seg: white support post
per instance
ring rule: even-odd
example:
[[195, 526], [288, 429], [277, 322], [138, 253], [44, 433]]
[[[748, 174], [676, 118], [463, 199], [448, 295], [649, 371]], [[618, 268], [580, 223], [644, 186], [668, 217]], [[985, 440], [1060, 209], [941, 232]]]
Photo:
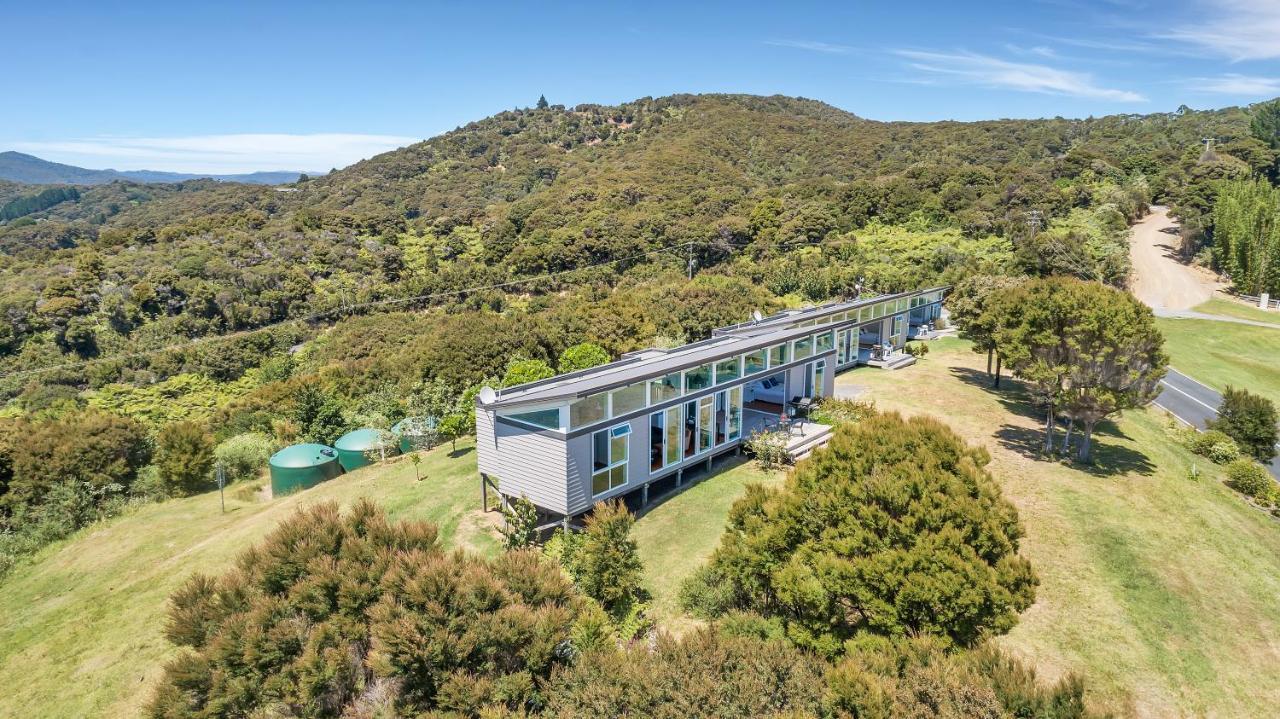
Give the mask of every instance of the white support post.
[[1265, 292], [1262, 292], [1259, 298], [1259, 307], [1264, 310], [1269, 309], [1270, 304], [1269, 299], [1269, 293]]

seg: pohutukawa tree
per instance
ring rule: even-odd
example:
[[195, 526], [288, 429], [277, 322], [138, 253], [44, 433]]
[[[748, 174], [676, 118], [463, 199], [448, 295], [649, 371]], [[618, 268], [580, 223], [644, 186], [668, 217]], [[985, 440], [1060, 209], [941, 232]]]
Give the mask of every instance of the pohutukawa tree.
[[[971, 275], [957, 283], [947, 299], [951, 320], [962, 333], [973, 342], [973, 351], [987, 353], [987, 373], [994, 375], [993, 384], [998, 387], [1001, 357], [997, 357], [996, 335], [1000, 314], [993, 305], [1003, 291], [1019, 286], [1025, 280], [1003, 275]], [[993, 374], [993, 358], [996, 362]]]

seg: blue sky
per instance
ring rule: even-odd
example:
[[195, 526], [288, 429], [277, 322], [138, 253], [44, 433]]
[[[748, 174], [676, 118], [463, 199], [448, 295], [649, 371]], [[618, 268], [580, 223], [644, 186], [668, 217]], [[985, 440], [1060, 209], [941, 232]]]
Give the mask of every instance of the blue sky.
[[532, 105], [541, 92], [554, 104], [611, 103], [678, 92], [777, 93], [815, 98], [874, 120], [917, 120], [1099, 115], [1245, 104], [1280, 95], [1280, 0], [1071, 0], [784, 3], [605, 2], [577, 3], [286, 3], [38, 3], [4, 0], [0, 6], [7, 27], [0, 57], [7, 79], [0, 121], [0, 150], [14, 149], [81, 166], [211, 172], [281, 169], [325, 169], [439, 133], [507, 108]]

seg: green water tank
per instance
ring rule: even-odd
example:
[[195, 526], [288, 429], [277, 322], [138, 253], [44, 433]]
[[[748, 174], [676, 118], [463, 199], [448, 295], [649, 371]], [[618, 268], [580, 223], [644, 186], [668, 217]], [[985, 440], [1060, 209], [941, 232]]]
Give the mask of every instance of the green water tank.
[[399, 448], [402, 453], [432, 448], [437, 443], [437, 418], [430, 416], [423, 416], [419, 417], [408, 417], [395, 424], [391, 429], [392, 434], [398, 438]]
[[277, 497], [312, 487], [324, 481], [334, 478], [342, 473], [342, 468], [338, 461], [338, 454], [336, 450], [328, 446], [317, 444], [299, 444], [287, 447], [274, 454], [269, 460], [272, 496]]
[[380, 446], [385, 446], [385, 453], [388, 457], [397, 453], [396, 445], [386, 440], [384, 431], [371, 428], [364, 428], [349, 432], [341, 437], [334, 443], [340, 464], [347, 472], [373, 463], [370, 458], [371, 454], [376, 458]]

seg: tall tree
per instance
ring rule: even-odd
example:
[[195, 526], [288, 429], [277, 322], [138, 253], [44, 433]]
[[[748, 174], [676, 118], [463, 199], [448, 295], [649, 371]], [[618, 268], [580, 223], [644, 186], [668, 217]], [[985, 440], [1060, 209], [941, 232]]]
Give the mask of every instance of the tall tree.
[[[987, 353], [987, 370], [990, 375], [993, 371], [992, 361], [996, 351], [996, 333], [1000, 316], [992, 304], [1000, 292], [1021, 284], [1022, 279], [999, 275], [971, 275], [958, 282], [947, 298], [950, 319], [965, 336], [973, 341], [973, 351]], [[995, 372], [995, 381], [998, 385], [998, 366]]]
[[1274, 150], [1280, 150], [1280, 99], [1274, 99], [1254, 106], [1250, 120], [1250, 130], [1252, 135], [1266, 144]]
[[572, 561], [575, 579], [585, 594], [597, 600], [606, 610], [616, 613], [643, 597], [643, 568], [639, 558], [637, 544], [630, 534], [635, 519], [621, 501], [599, 502], [587, 519], [581, 542]]
[[540, 96], [536, 104], [537, 109], [544, 109], [548, 108], [549, 104], [544, 95], [540, 95]]
[[1230, 277], [1240, 291], [1253, 295], [1280, 291], [1280, 191], [1264, 180], [1238, 180], [1221, 184], [1213, 209], [1213, 253], [1215, 261]]

